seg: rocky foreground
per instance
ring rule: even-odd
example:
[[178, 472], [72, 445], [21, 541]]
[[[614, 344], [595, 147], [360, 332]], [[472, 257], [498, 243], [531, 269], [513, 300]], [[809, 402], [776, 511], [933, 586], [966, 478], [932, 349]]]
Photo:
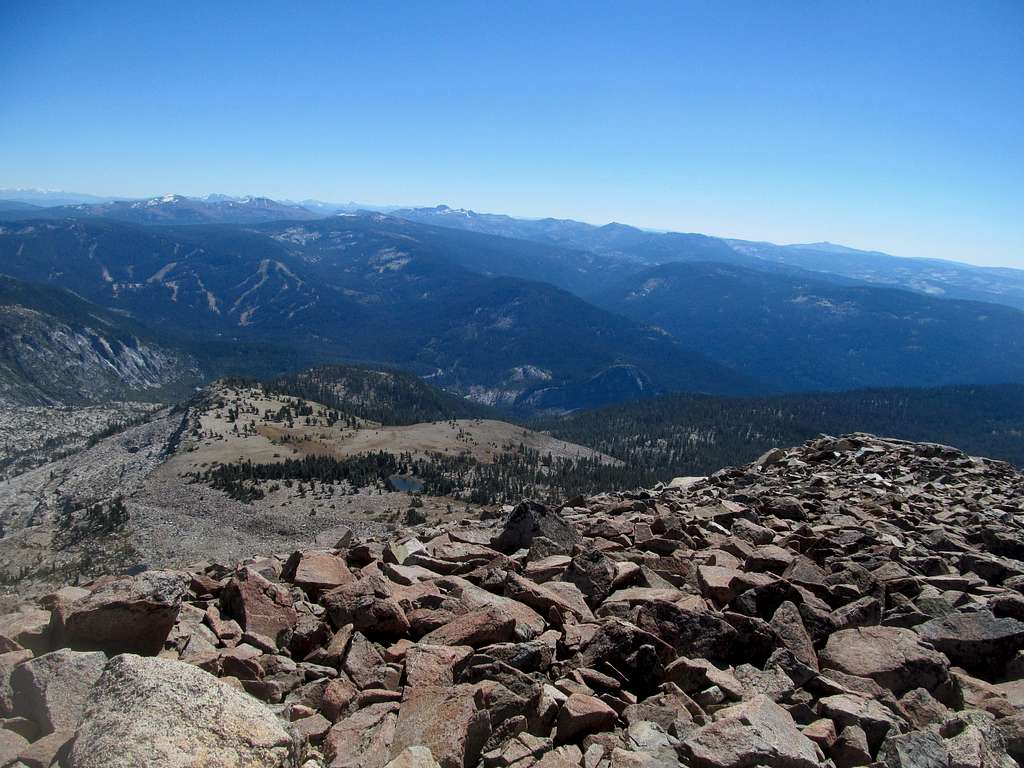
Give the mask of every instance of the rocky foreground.
[[602, 495], [555, 510], [525, 501], [500, 519], [412, 531], [391, 540], [359, 541], [345, 535], [332, 550], [303, 551], [230, 565], [205, 563], [186, 571], [153, 571], [60, 590], [0, 621], [0, 766], [332, 766], [356, 768], [639, 768], [683, 765], [698, 768], [799, 768], [883, 765], [893, 768], [1012, 768], [1024, 757], [1024, 476], [1003, 463], [968, 457], [950, 447], [885, 440], [859, 434], [773, 451], [749, 466], [636, 494]]

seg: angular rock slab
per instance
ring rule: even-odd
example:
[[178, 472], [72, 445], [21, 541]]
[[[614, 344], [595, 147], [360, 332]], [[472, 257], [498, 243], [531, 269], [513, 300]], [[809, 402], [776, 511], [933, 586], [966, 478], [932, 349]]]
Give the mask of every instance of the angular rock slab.
[[987, 611], [978, 611], [971, 613], [960, 613], [934, 619], [916, 627], [917, 632], [923, 639], [948, 656], [953, 663], [983, 677], [996, 677], [1001, 675], [1007, 663], [1019, 649], [1024, 648], [1024, 623], [1011, 618], [997, 618]]
[[186, 589], [185, 575], [172, 571], [151, 571], [132, 578], [121, 578], [102, 581], [85, 597], [72, 603], [59, 605], [55, 613], [56, 627], [55, 645], [64, 645], [80, 651], [103, 651], [108, 654], [131, 653], [149, 656], [159, 653], [177, 618]]
[[513, 617], [494, 607], [474, 610], [455, 619], [421, 638], [421, 643], [440, 645], [464, 645], [475, 647], [512, 640], [516, 621]]
[[253, 768], [295, 768], [298, 764], [297, 744], [271, 711], [247, 695], [189, 664], [158, 658], [145, 658], [126, 654], [112, 658], [94, 687], [70, 756], [70, 768]]
[[44, 733], [75, 730], [81, 720], [93, 685], [100, 677], [107, 662], [106, 656], [99, 652], [78, 652], [67, 649], [61, 649], [31, 660], [15, 668], [12, 678], [16, 713], [34, 721]]
[[811, 638], [806, 629], [796, 604], [786, 600], [778, 608], [771, 619], [770, 627], [780, 639], [782, 643], [796, 658], [801, 663], [817, 671], [819, 667], [819, 661], [815, 652]]
[[426, 686], [453, 686], [456, 669], [472, 655], [473, 649], [468, 646], [450, 646], [419, 644], [408, 649], [405, 660], [406, 684], [415, 688]]
[[917, 634], [910, 630], [894, 627], [875, 626], [841, 630], [831, 635], [819, 658], [822, 668], [835, 669], [855, 676], [869, 678], [898, 696], [918, 688], [933, 691], [948, 679], [948, 660], [940, 653], [922, 645]]
[[425, 747], [408, 747], [392, 760], [386, 764], [385, 768], [440, 768], [429, 749]]
[[324, 749], [331, 768], [382, 768], [391, 758], [391, 745], [394, 739], [397, 703], [381, 703], [367, 706], [335, 724], [325, 738]]
[[475, 696], [475, 686], [465, 685], [453, 687], [426, 686], [410, 689], [400, 708], [391, 753], [395, 758], [408, 747], [426, 746], [442, 768], [470, 768], [476, 765], [490, 732], [490, 721], [487, 712], [479, 708]]
[[558, 714], [557, 721], [557, 739], [561, 742], [572, 741], [584, 733], [608, 730], [614, 725], [616, 718], [616, 712], [605, 703], [591, 696], [574, 692], [564, 702]]
[[570, 554], [583, 539], [575, 528], [558, 513], [535, 501], [525, 500], [515, 507], [505, 522], [502, 530], [491, 544], [499, 551], [509, 553], [522, 549], [528, 549], [535, 538], [543, 537], [553, 542], [560, 554]]
[[19, 756], [29, 745], [29, 741], [22, 736], [11, 731], [0, 729], [0, 765], [9, 765], [16, 762]]
[[297, 616], [287, 589], [281, 585], [272, 583], [251, 568], [244, 568], [230, 580], [221, 595], [221, 609], [227, 615], [237, 620], [243, 629], [271, 638], [279, 647], [285, 644], [297, 622]]
[[282, 579], [309, 590], [328, 590], [352, 582], [355, 578], [342, 558], [328, 551], [313, 550], [315, 551], [296, 551], [289, 558], [282, 571]]
[[67, 764], [67, 759], [74, 733], [67, 731], [57, 731], [36, 740], [20, 753], [19, 758], [20, 762], [29, 768], [50, 768], [50, 766], [63, 766]]
[[51, 650], [51, 616], [50, 611], [36, 608], [26, 608], [21, 611], [0, 616], [0, 636], [12, 641], [22, 647], [30, 650], [37, 655], [41, 655]]
[[701, 729], [683, 743], [682, 750], [687, 753], [694, 768], [745, 768], [749, 766], [768, 766], [772, 768], [817, 768], [821, 759], [817, 746], [802, 734], [787, 711], [763, 695], [759, 695], [749, 701], [721, 710], [715, 722]]
[[338, 628], [351, 623], [357, 630], [376, 635], [382, 634], [402, 636], [410, 630], [410, 624], [399, 602], [394, 598], [391, 583], [379, 573], [343, 585], [326, 593], [321, 600], [333, 625]]
[[5, 717], [13, 714], [14, 702], [14, 696], [11, 677], [17, 667], [33, 657], [31, 650], [23, 650], [0, 653], [0, 715]]
[[839, 694], [821, 698], [817, 705], [818, 713], [834, 721], [839, 728], [844, 729], [850, 726], [855, 726], [863, 730], [871, 749], [875, 751], [890, 731], [898, 730], [900, 718], [876, 700], [850, 694]]

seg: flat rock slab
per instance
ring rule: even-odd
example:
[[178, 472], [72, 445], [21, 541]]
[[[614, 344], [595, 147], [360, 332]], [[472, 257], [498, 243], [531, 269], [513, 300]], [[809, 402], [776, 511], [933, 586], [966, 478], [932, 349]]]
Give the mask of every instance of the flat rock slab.
[[417, 644], [408, 650], [405, 659], [406, 683], [414, 688], [425, 686], [453, 686], [456, 668], [472, 655], [473, 649], [468, 646], [452, 646]]
[[315, 590], [328, 590], [352, 582], [355, 578], [348, 568], [344, 560], [331, 552], [314, 550], [315, 551], [294, 552], [286, 563], [282, 571], [282, 578], [306, 589]]
[[439, 645], [464, 645], [474, 647], [509, 641], [513, 637], [516, 620], [512, 617], [495, 607], [488, 607], [472, 611], [459, 617], [429, 633], [421, 639], [421, 643]]
[[822, 667], [873, 680], [898, 696], [918, 687], [932, 691], [948, 679], [948, 661], [942, 654], [921, 644], [918, 634], [910, 630], [894, 627], [873, 626], [842, 630], [832, 634], [819, 658]]

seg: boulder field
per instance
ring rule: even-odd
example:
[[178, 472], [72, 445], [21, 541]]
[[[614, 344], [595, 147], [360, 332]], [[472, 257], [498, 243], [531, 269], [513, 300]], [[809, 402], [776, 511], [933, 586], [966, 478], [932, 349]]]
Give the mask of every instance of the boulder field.
[[558, 508], [527, 500], [487, 520], [402, 529], [384, 540], [342, 536], [335, 546], [270, 555], [234, 564], [203, 563], [66, 587], [0, 618], [0, 768], [133, 768], [142, 766], [269, 768], [628, 768], [816, 768], [1015, 768], [1024, 758], [1024, 476], [1005, 463], [966, 456], [954, 448], [853, 434], [771, 451], [750, 465], [643, 491], [580, 498]]

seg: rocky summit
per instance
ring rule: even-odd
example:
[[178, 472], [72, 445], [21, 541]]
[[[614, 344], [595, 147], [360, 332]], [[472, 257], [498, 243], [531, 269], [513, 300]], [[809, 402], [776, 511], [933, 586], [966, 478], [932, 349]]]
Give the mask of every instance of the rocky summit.
[[648, 768], [680, 765], [695, 768], [854, 768], [1011, 768], [1024, 758], [1024, 475], [1001, 462], [967, 456], [954, 448], [853, 434], [771, 451], [752, 464], [641, 491], [575, 499], [558, 509], [527, 500], [490, 519], [408, 529], [371, 540], [342, 534], [331, 548], [273, 554], [235, 564], [208, 562], [67, 586], [0, 619], [0, 766], [97, 768], [146, 766], [398, 768]]

